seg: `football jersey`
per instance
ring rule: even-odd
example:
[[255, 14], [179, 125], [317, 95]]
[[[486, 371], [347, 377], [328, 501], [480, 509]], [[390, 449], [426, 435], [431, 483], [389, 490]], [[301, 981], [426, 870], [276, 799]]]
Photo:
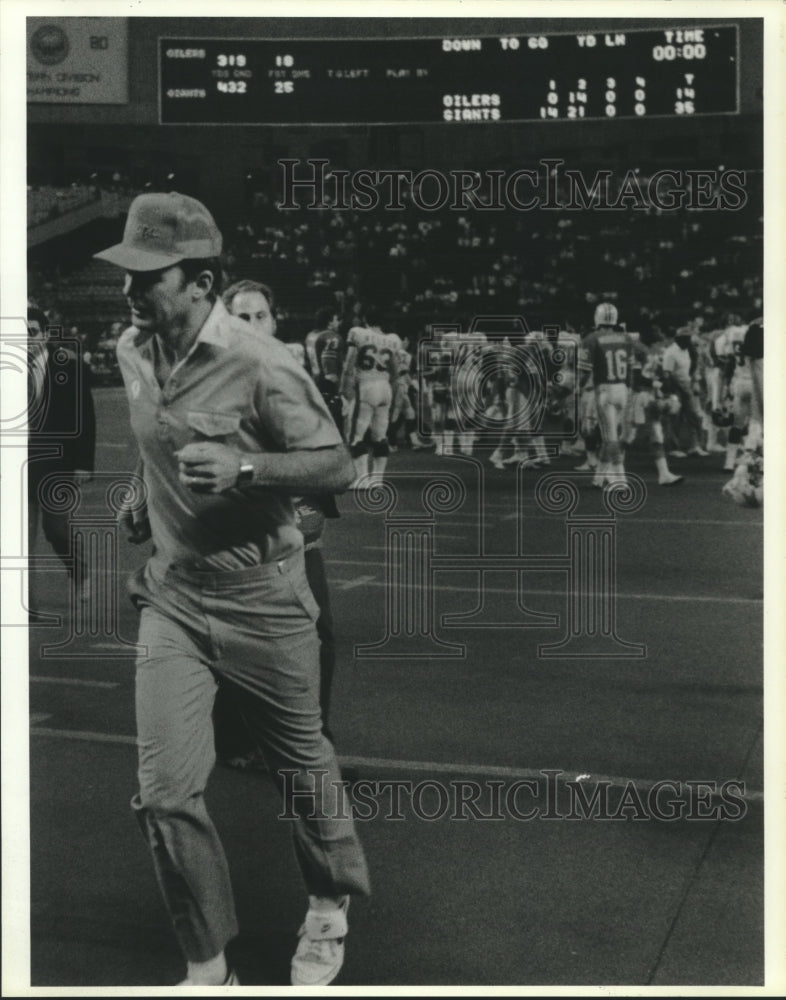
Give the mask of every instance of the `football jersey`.
[[602, 384], [627, 384], [632, 353], [633, 342], [625, 331], [597, 330], [587, 336], [581, 345], [586, 359], [585, 363], [590, 367], [595, 386]]
[[467, 334], [458, 333], [447, 335], [443, 343], [449, 348], [451, 357], [450, 366], [452, 372], [451, 385], [455, 398], [459, 398], [466, 403], [477, 396], [479, 373], [482, 355], [487, 349], [487, 338], [481, 331]]
[[646, 384], [646, 379], [644, 374], [649, 362], [649, 352], [646, 347], [640, 340], [633, 344], [631, 359], [631, 384], [634, 389], [639, 390]]
[[673, 375], [677, 382], [685, 386], [689, 385], [691, 380], [691, 370], [692, 360], [689, 350], [681, 348], [675, 341], [667, 346], [663, 352], [662, 363], [663, 372]]
[[396, 357], [401, 342], [397, 334], [386, 334], [378, 329], [363, 327], [354, 327], [350, 329], [347, 341], [348, 350], [354, 352], [353, 373], [358, 382], [379, 379], [390, 379], [392, 370], [395, 370]]
[[412, 363], [413, 357], [411, 353], [402, 346], [398, 353], [397, 376], [401, 379], [409, 378], [412, 368]]
[[577, 382], [577, 366], [580, 360], [581, 339], [578, 333], [560, 330], [558, 334], [556, 345], [552, 345], [551, 356], [557, 349], [565, 355], [565, 361], [558, 364], [550, 357], [550, 371], [553, 376], [554, 371], [559, 371], [562, 377], [560, 384], [564, 391], [575, 391]]
[[389, 376], [393, 381], [399, 373], [401, 361], [400, 357], [403, 351], [403, 347], [401, 339], [399, 335], [394, 333], [385, 333], [385, 348], [391, 352], [389, 372]]
[[743, 353], [743, 346], [747, 330], [747, 326], [736, 325], [728, 328], [726, 333], [729, 352], [734, 358], [735, 365], [734, 370], [734, 378], [738, 381], [752, 380], [752, 375], [749, 361]]
[[343, 341], [337, 332], [326, 330], [315, 330], [308, 333], [305, 342], [306, 357], [311, 375], [319, 385], [321, 379], [330, 382], [337, 382], [340, 375], [343, 350]]

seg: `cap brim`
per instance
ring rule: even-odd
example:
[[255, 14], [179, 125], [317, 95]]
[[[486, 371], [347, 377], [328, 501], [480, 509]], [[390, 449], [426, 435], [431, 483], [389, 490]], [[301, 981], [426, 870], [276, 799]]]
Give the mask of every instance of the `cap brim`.
[[182, 255], [174, 254], [169, 255], [147, 251], [121, 243], [95, 254], [95, 258], [105, 260], [126, 270], [133, 271], [151, 271], [164, 269], [178, 263], [184, 259]]

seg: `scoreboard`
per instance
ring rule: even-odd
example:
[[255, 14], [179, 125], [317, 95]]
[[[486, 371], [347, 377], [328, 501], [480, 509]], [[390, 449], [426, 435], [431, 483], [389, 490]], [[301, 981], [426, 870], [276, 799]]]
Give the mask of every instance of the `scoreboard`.
[[159, 38], [159, 103], [161, 124], [340, 125], [600, 120], [738, 113], [739, 109], [739, 42], [737, 25], [681, 26], [668, 22], [668, 27], [642, 29], [520, 35], [366, 39]]

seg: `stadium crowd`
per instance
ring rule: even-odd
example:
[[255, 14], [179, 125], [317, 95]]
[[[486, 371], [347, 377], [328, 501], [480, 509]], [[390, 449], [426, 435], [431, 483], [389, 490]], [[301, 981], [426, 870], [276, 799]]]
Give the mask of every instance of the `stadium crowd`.
[[[727, 367], [721, 384], [715, 378], [720, 362], [710, 356], [719, 338], [736, 340], [762, 312], [762, 174], [746, 174], [746, 199], [737, 211], [715, 211], [684, 207], [666, 210], [653, 205], [614, 210], [504, 212], [443, 210], [425, 213], [404, 195], [404, 209], [362, 211], [334, 206], [279, 211], [275, 198], [260, 192], [251, 196], [248, 211], [227, 233], [224, 262], [226, 282], [246, 278], [264, 281], [276, 289], [278, 333], [285, 342], [304, 342], [319, 308], [335, 311], [343, 339], [371, 308], [382, 316], [382, 328], [408, 340], [413, 360], [411, 385], [429, 386], [427, 373], [418, 371], [418, 343], [429, 335], [433, 324], [453, 324], [463, 330], [471, 329], [475, 316], [522, 317], [530, 331], [553, 327], [580, 338], [593, 330], [593, 311], [599, 302], [611, 303], [634, 340], [657, 358], [681, 330], [690, 329], [689, 387], [662, 413], [666, 452], [726, 449], [744, 423], [741, 412], [734, 416], [733, 370]], [[30, 269], [29, 301], [80, 341], [97, 383], [118, 383], [115, 347], [123, 326], [124, 305], [116, 289], [109, 288], [115, 316], [108, 324], [93, 321], [79, 296], [79, 270], [37, 271]], [[627, 432], [634, 448], [639, 436], [631, 423]], [[583, 440], [579, 434], [571, 447], [584, 453]], [[412, 443], [409, 432], [398, 443]]]

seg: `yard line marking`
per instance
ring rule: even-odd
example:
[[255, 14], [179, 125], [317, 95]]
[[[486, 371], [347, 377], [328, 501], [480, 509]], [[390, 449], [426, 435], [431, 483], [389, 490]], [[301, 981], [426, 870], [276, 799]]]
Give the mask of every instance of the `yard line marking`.
[[[614, 596], [619, 599], [676, 602], [748, 604], [758, 605], [763, 603], [763, 598], [753, 598], [730, 595], [686, 595], [618, 592]], [[527, 596], [543, 595], [564, 597], [570, 592], [566, 590], [534, 588], [525, 586], [520, 589]], [[435, 591], [463, 592], [475, 594], [479, 594], [479, 584], [473, 586], [438, 584], [434, 586]], [[483, 593], [517, 593], [518, 588], [514, 585], [508, 587], [483, 587]], [[369, 561], [329, 560], [334, 565], [369, 565]], [[387, 587], [388, 581], [373, 579], [364, 581], [364, 586]], [[437, 569], [438, 572], [480, 572], [481, 566], [476, 570]], [[527, 572], [513, 567], [509, 569], [490, 569], [485, 572], [509, 572], [513, 570]], [[420, 583], [407, 584], [402, 582], [398, 586], [407, 587], [421, 587]], [[330, 585], [346, 582], [338, 578], [330, 578]], [[545, 569], [536, 572], [547, 572]]]
[[95, 642], [89, 644], [88, 648], [93, 649], [108, 649], [115, 650], [119, 647], [117, 642]]
[[339, 580], [335, 581], [335, 584], [339, 590], [346, 591], [358, 588], [374, 581], [374, 577], [370, 575], [363, 575], [351, 580]]
[[31, 675], [29, 678], [30, 682], [72, 686], [77, 686], [108, 689], [117, 688], [118, 684], [114, 682], [89, 680], [85, 679], [36, 675]]
[[89, 731], [52, 729], [48, 727], [37, 726], [31, 729], [31, 734], [93, 742], [136, 746], [136, 737], [129, 735], [97, 733]]
[[[349, 755], [338, 755], [340, 766], [384, 770], [426, 772], [438, 774], [472, 775], [505, 778], [516, 780], [526, 779], [543, 780], [546, 767], [542, 769], [483, 764], [423, 761], [415, 760], [379, 758]], [[583, 770], [570, 770], [554, 767], [547, 768], [558, 773], [557, 782], [576, 781], [605, 783], [612, 787], [627, 788], [634, 787], [639, 791], [649, 791], [659, 784], [659, 780], [596, 774]], [[31, 730], [31, 734], [49, 737], [134, 746], [137, 740], [133, 736], [99, 733], [87, 731], [54, 729], [40, 726]], [[759, 790], [746, 790], [738, 796], [749, 802], [763, 802], [763, 792]]]
[[[759, 528], [763, 527], [763, 521], [743, 520], [681, 519], [668, 517], [658, 518], [639, 517], [634, 514], [620, 517], [618, 523], [622, 525], [647, 524], [657, 524], [662, 526], [675, 525], [696, 525], [719, 526], [723, 525], [736, 526], [754, 526]], [[556, 514], [550, 515], [529, 515], [525, 512], [523, 517], [524, 521], [532, 521], [553, 520], [561, 515]], [[499, 518], [504, 521], [512, 521], [520, 518], [518, 513], [512, 513]]]

